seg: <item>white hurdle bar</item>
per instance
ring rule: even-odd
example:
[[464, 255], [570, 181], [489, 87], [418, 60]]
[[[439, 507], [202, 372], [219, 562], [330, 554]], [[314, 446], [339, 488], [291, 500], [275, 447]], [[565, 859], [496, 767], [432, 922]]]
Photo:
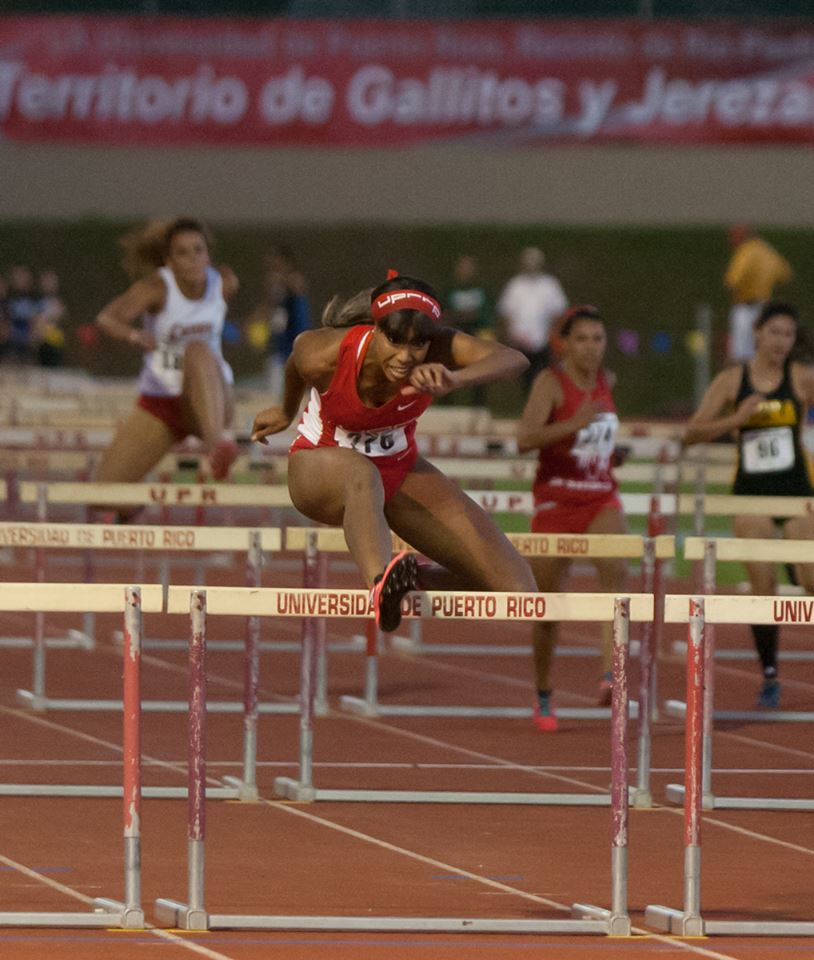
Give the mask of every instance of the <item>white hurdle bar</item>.
[[666, 615], [671, 622], [688, 622], [687, 709], [685, 742], [684, 845], [684, 904], [681, 910], [660, 905], [648, 905], [645, 912], [645, 924], [662, 931], [683, 936], [725, 935], [730, 936], [814, 936], [814, 921], [722, 920], [705, 920], [701, 910], [701, 841], [703, 742], [705, 702], [703, 690], [706, 669], [704, 652], [706, 623], [778, 623], [774, 612], [777, 597], [703, 597], [667, 596], [665, 605]]
[[[627, 779], [627, 682], [626, 661], [629, 621], [652, 615], [652, 598], [596, 595], [587, 603], [593, 618], [614, 621], [614, 676], [610, 805], [612, 809], [611, 903], [610, 909], [574, 903], [570, 920], [340, 916], [301, 916], [218, 914], [206, 911], [204, 889], [205, 798], [202, 787], [205, 776], [205, 640], [207, 615], [231, 613], [240, 605], [261, 616], [320, 616], [347, 618], [370, 615], [368, 591], [262, 589], [237, 593], [219, 588], [204, 590], [180, 586], [170, 590], [169, 605], [171, 612], [189, 611], [191, 619], [191, 668], [192, 688], [189, 739], [190, 800], [188, 830], [188, 895], [186, 903], [161, 897], [154, 905], [157, 919], [187, 930], [224, 929], [538, 933], [629, 935], [631, 929], [627, 899], [628, 784]], [[409, 594], [404, 603], [406, 615], [460, 619], [466, 615], [460, 611], [475, 605], [491, 619], [537, 619], [541, 616], [570, 618], [575, 603], [567, 595], [458, 593], [430, 593]], [[312, 643], [306, 642], [303, 650], [301, 735], [308, 744], [300, 772], [310, 780], [311, 750], [310, 712], [313, 690], [311, 682]], [[449, 794], [421, 796], [431, 802], [520, 802], [499, 794], [460, 794], [458, 799]], [[359, 800], [415, 801], [419, 795], [401, 791], [340, 791]], [[585, 616], [586, 598], [580, 595], [580, 620]], [[312, 786], [306, 799], [317, 799]]]
[[[123, 727], [123, 786], [117, 790], [123, 799], [124, 863], [124, 900], [120, 901], [106, 898], [95, 898], [92, 912], [0, 911], [0, 927], [95, 927], [137, 929], [144, 928], [144, 914], [141, 904], [141, 864], [140, 803], [143, 793], [141, 779], [141, 722], [140, 699], [142, 611], [155, 612], [162, 610], [163, 600], [161, 586], [130, 586], [121, 584], [89, 585], [78, 591], [72, 585], [41, 583], [0, 583], [0, 611], [47, 610], [51, 612], [72, 612], [77, 610], [92, 609], [98, 612], [124, 612], [125, 656], [124, 660], [123, 695], [125, 705]], [[14, 794], [13, 785], [3, 784], [3, 794]]]
[[[734, 797], [713, 795], [711, 783], [713, 713], [712, 684], [713, 661], [708, 643], [711, 628], [716, 624], [787, 624], [814, 623], [814, 599], [791, 599], [775, 597], [707, 595], [699, 615], [704, 625], [704, 643], [702, 671], [700, 675], [704, 691], [701, 719], [702, 734], [700, 803], [704, 809], [814, 810], [814, 799]], [[665, 599], [665, 622], [687, 622], [689, 597], [668, 595]], [[669, 700], [666, 710], [675, 716], [684, 716], [687, 724], [691, 722], [691, 707], [688, 699], [686, 705]], [[666, 787], [667, 800], [674, 803], [687, 802], [685, 785], [671, 784]], [[752, 717], [758, 722], [779, 719], [784, 711], [749, 711], [746, 717]], [[800, 717], [794, 712], [785, 711], [792, 720]], [[732, 716], [730, 712], [724, 714], [725, 718]]]
[[[289, 492], [284, 485], [242, 484], [121, 483], [76, 483], [27, 481], [19, 484], [19, 499], [26, 504], [36, 504], [42, 500], [46, 505], [162, 507], [237, 508], [260, 508], [293, 510]], [[621, 493], [620, 498], [626, 515], [648, 517], [655, 508], [661, 516], [671, 516], [679, 506], [684, 513], [694, 513], [697, 499], [690, 495], [661, 494], [655, 497], [645, 493]], [[468, 495], [488, 513], [513, 513], [529, 515], [533, 512], [533, 499], [531, 491], [506, 491], [466, 490]], [[795, 498], [773, 498], [791, 501]], [[814, 510], [814, 500], [808, 501]]]

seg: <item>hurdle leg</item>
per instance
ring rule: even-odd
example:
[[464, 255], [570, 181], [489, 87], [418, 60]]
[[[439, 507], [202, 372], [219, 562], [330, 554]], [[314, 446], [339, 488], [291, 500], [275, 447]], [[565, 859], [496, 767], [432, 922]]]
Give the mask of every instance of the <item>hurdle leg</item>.
[[126, 589], [124, 628], [123, 735], [123, 765], [124, 775], [123, 792], [125, 895], [123, 903], [101, 898], [94, 899], [94, 909], [118, 914], [122, 928], [139, 929], [144, 927], [144, 914], [141, 904], [141, 835], [140, 831], [142, 778], [141, 763], [141, 656], [142, 630], [141, 591], [135, 586]]
[[[141, 791], [141, 746], [140, 655], [142, 635], [141, 624], [141, 592], [139, 587], [129, 587], [125, 589], [124, 628], [127, 654], [124, 661], [123, 701], [125, 705], [123, 725], [123, 781], [124, 887], [124, 902], [103, 898], [94, 899], [92, 912], [60, 912], [26, 911], [0, 912], [0, 927], [27, 927], [94, 928], [111, 927], [135, 929], [144, 927], [144, 915], [141, 905], [140, 803]], [[47, 589], [54, 590], [54, 585], [48, 584]]]
[[[651, 732], [652, 716], [654, 663], [654, 621], [643, 623], [639, 655], [640, 667], [637, 759], [637, 783], [633, 797], [634, 805], [638, 808], [648, 808], [652, 806], [651, 778]], [[652, 592], [655, 564], [655, 540], [651, 537], [646, 537], [644, 545], [644, 551], [642, 560], [644, 592]]]
[[206, 776], [206, 590], [192, 591], [190, 602], [191, 632], [189, 651], [188, 803], [188, 898], [186, 904], [164, 898], [156, 900], [154, 910], [157, 918], [179, 928], [191, 930], [208, 930], [208, 916], [204, 907], [205, 780]]
[[[240, 800], [257, 801], [258, 793], [256, 776], [257, 762], [259, 664], [259, 646], [262, 620], [257, 616], [251, 616], [247, 618], [244, 657], [244, 682], [243, 771], [240, 779], [229, 776], [223, 778], [224, 784], [237, 788]], [[260, 588], [262, 584], [262, 569], [263, 557], [260, 530], [252, 530], [249, 536], [250, 543], [247, 558], [246, 578], [247, 586]]]
[[705, 931], [700, 909], [701, 855], [701, 820], [702, 800], [705, 655], [705, 622], [703, 597], [692, 597], [690, 601], [690, 616], [688, 628], [687, 687], [687, 709], [685, 735], [684, 845], [684, 911], [658, 905], [647, 906], [645, 913], [645, 923], [659, 930], [687, 936], [703, 936]]
[[[714, 683], [715, 625], [705, 623], [703, 641], [704, 656], [703, 693], [703, 725], [701, 802], [704, 809], [713, 809], [715, 804], [711, 783], [713, 726], [714, 720]], [[704, 595], [712, 595], [716, 593], [716, 545], [714, 540], [709, 540], [705, 543], [704, 556]]]
[[[327, 644], [327, 621], [321, 617], [316, 623], [316, 673], [314, 707], [315, 714], [322, 717], [328, 713], [328, 667]], [[316, 565], [317, 587], [326, 587], [328, 578], [328, 554], [319, 551], [317, 558]]]
[[572, 904], [572, 915], [587, 918], [604, 920], [607, 924], [607, 933], [612, 936], [630, 936], [631, 924], [628, 909], [628, 830], [629, 808], [628, 771], [628, 732], [629, 714], [628, 669], [630, 602], [629, 597], [616, 597], [614, 601], [613, 642], [613, 685], [611, 711], [611, 797], [612, 819], [611, 876], [611, 906], [609, 910], [586, 904]]
[[340, 701], [342, 709], [352, 713], [370, 717], [379, 716], [378, 693], [378, 647], [381, 634], [376, 625], [374, 620], [370, 619], [366, 623], [366, 645], [364, 694], [363, 698], [344, 695]]
[[[32, 691], [17, 690], [18, 701], [36, 711], [45, 711], [47, 707], [47, 699], [45, 691], [46, 679], [46, 649], [44, 612], [36, 611], [35, 616], [32, 658]], [[37, 490], [37, 521], [44, 522], [47, 515], [47, 489], [45, 484], [39, 484]], [[45, 549], [38, 547], [35, 553], [36, 575], [38, 583], [45, 583], [46, 559]]]

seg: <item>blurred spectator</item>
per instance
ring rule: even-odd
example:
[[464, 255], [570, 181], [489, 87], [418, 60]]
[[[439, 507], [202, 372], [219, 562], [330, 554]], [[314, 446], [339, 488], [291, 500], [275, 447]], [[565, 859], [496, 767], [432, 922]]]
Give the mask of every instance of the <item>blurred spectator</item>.
[[[489, 301], [485, 289], [481, 284], [478, 275], [479, 270], [477, 261], [472, 255], [460, 255], [453, 266], [452, 284], [444, 299], [444, 322], [470, 335], [485, 339], [494, 339]], [[459, 391], [448, 396], [455, 397], [460, 402], [470, 402], [477, 406], [484, 406], [486, 402], [486, 385], [478, 384], [469, 390]]]
[[15, 363], [33, 363], [36, 358], [36, 325], [35, 320], [40, 308], [40, 301], [35, 288], [33, 273], [29, 267], [18, 264], [11, 267], [9, 274], [7, 293], [5, 299], [5, 310], [8, 326], [8, 334], [3, 347], [3, 358]]
[[505, 326], [505, 339], [508, 344], [522, 351], [529, 359], [530, 365], [523, 377], [528, 390], [536, 376], [550, 361], [549, 336], [553, 321], [562, 315], [568, 305], [568, 300], [560, 283], [554, 276], [543, 271], [545, 259], [542, 250], [536, 247], [527, 247], [522, 251], [520, 261], [520, 272], [509, 280], [499, 298], [497, 311]]
[[6, 346], [10, 337], [10, 324], [7, 312], [6, 301], [8, 290], [8, 285], [4, 276], [0, 274], [0, 360], [4, 355]]
[[67, 314], [67, 310], [60, 293], [60, 283], [58, 275], [52, 270], [43, 270], [39, 275], [38, 281], [39, 293], [39, 310], [34, 319], [34, 335], [38, 345], [38, 355], [40, 364], [45, 367], [62, 366], [64, 359], [64, 346], [65, 340], [63, 324]]
[[765, 303], [771, 299], [776, 285], [789, 282], [793, 275], [791, 265], [771, 245], [753, 233], [749, 227], [739, 224], [731, 227], [727, 233], [732, 252], [724, 277], [724, 282], [730, 292], [732, 303], [729, 316], [727, 358], [729, 362], [742, 363], [751, 359], [754, 354], [754, 335], [753, 324]]
[[258, 347], [264, 342], [267, 356], [265, 370], [265, 385], [273, 398], [280, 399], [283, 394], [285, 364], [292, 350], [295, 338], [311, 326], [310, 307], [306, 292], [307, 287], [304, 276], [297, 265], [292, 251], [286, 245], [271, 248], [267, 256], [264, 280], [264, 299], [255, 311], [249, 323], [248, 335], [251, 342]]

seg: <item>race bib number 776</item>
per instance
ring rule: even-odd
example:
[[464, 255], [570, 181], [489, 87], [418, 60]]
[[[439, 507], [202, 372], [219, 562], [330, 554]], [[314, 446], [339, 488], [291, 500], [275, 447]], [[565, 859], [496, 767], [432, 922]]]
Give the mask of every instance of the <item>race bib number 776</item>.
[[340, 427], [336, 427], [334, 437], [338, 446], [353, 449], [370, 457], [378, 457], [391, 456], [402, 452], [407, 449], [408, 442], [404, 427], [391, 427], [378, 431], [347, 431]]

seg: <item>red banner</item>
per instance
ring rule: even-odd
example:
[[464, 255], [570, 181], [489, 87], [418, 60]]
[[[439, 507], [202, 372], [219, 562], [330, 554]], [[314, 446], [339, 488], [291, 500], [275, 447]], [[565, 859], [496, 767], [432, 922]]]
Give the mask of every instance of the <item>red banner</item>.
[[807, 143], [814, 140], [814, 27], [665, 24], [634, 21], [322, 21], [45, 16], [0, 18], [0, 129], [6, 138], [23, 142], [64, 142], [110, 144], [240, 144], [330, 146], [386, 146], [453, 141], [511, 146], [557, 143]]

